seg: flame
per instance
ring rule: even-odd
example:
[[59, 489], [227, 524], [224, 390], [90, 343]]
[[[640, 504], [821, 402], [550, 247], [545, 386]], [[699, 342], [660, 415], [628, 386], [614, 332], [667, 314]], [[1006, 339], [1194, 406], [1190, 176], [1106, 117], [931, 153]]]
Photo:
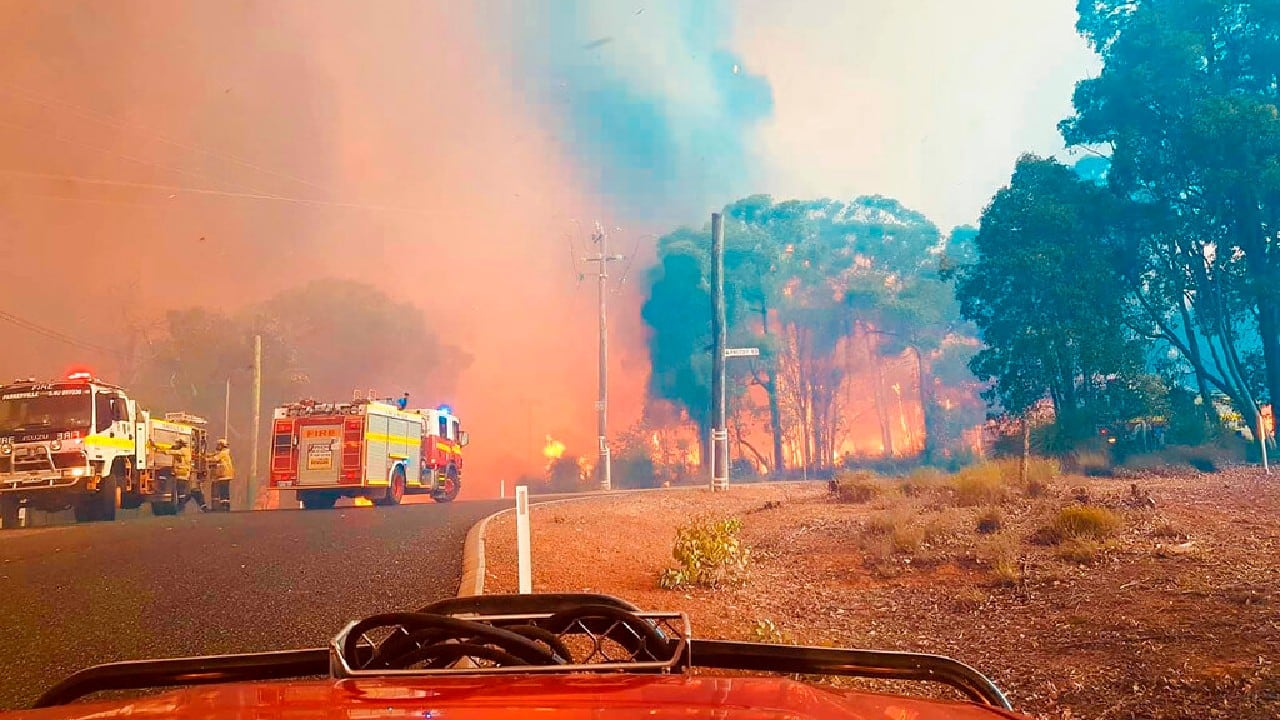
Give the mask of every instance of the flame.
[[374, 504], [370, 498], [364, 497], [355, 497], [354, 500], [354, 505], [358, 507], [372, 507]]
[[558, 459], [564, 454], [566, 447], [564, 443], [555, 439], [547, 434], [545, 444], [542, 453], [550, 462]]

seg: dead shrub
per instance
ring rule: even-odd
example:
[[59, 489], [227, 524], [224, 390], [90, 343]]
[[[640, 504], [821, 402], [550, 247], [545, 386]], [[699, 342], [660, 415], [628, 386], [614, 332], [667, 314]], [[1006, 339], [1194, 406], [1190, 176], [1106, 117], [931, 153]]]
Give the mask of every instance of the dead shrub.
[[1008, 498], [1008, 491], [999, 463], [983, 463], [962, 469], [954, 478], [952, 482], [955, 493], [955, 501], [958, 506], [969, 507], [1000, 504]]
[[836, 497], [839, 502], [853, 504], [865, 504], [881, 495], [884, 489], [884, 481], [874, 473], [866, 470], [858, 470], [839, 474], [833, 481]]
[[1122, 520], [1117, 514], [1105, 508], [1089, 505], [1072, 505], [1061, 509], [1054, 519], [1052, 527], [1057, 531], [1063, 540], [1077, 539], [1078, 538], [1100, 540], [1109, 536], [1121, 526]]
[[977, 532], [981, 534], [991, 534], [1000, 530], [1003, 525], [1003, 515], [999, 508], [991, 507], [986, 510], [979, 516], [977, 524]]

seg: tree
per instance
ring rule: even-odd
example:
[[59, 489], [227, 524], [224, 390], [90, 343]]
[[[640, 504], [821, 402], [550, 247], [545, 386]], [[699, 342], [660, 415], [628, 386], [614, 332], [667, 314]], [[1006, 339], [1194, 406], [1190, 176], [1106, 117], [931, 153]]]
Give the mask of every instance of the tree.
[[[730, 343], [761, 347], [759, 359], [731, 363], [729, 391], [734, 394], [734, 430], [740, 450], [762, 462], [762, 452], [745, 440], [748, 426], [766, 417], [772, 444], [771, 470], [776, 474], [786, 466], [788, 450], [806, 467], [829, 469], [852, 418], [843, 417], [851, 377], [860, 372], [881, 373], [881, 355], [915, 349], [921, 378], [927, 380], [930, 355], [959, 321], [956, 306], [938, 275], [937, 257], [943, 245], [937, 229], [922, 216], [885, 197], [863, 197], [847, 203], [828, 200], [776, 202], [761, 194], [740, 200], [725, 207], [725, 289]], [[708, 229], [679, 229], [659, 241], [659, 263], [647, 280], [648, 298], [641, 313], [650, 329], [651, 395], [678, 404], [699, 426], [700, 439], [709, 432], [710, 332]], [[894, 452], [884, 380], [870, 383], [887, 452]], [[744, 390], [753, 385], [763, 389], [766, 407], [761, 413], [740, 410]]]
[[[152, 408], [193, 412], [212, 419], [224, 416], [224, 388], [228, 379], [243, 392], [251, 378], [254, 335], [263, 336], [262, 402], [265, 409], [304, 397], [339, 400], [351, 397], [353, 390], [381, 389], [388, 396], [406, 391], [426, 405], [447, 400], [457, 378], [468, 362], [466, 354], [431, 333], [421, 309], [394, 300], [373, 285], [341, 280], [319, 280], [284, 292], [232, 315], [203, 308], [170, 311], [166, 317], [164, 336], [151, 341], [131, 389]], [[250, 424], [248, 409], [241, 401], [233, 406], [232, 435], [243, 439]]]
[[1104, 398], [1107, 377], [1132, 375], [1141, 368], [1141, 345], [1124, 326], [1124, 295], [1118, 258], [1107, 218], [1111, 196], [1101, 187], [1084, 181], [1058, 162], [1025, 154], [1018, 162], [1009, 185], [998, 192], [984, 211], [975, 244], [976, 261], [961, 269], [956, 291], [963, 315], [976, 323], [986, 346], [969, 363], [979, 380], [994, 382], [984, 396], [1011, 414], [1022, 416], [1043, 397], [1051, 398], [1059, 421], [1081, 426], [1095, 414]]
[[1112, 162], [1106, 180], [1119, 196], [1133, 202], [1143, 222], [1132, 224], [1135, 267], [1129, 279], [1152, 334], [1170, 343], [1192, 367], [1203, 402], [1211, 386], [1228, 394], [1243, 412], [1253, 415], [1255, 402], [1248, 378], [1252, 373], [1243, 344], [1256, 338], [1265, 367], [1265, 396], [1280, 398], [1280, 163], [1280, 90], [1275, 82], [1280, 65], [1280, 4], [1205, 0], [1180, 2], [1081, 1], [1078, 28], [1104, 60], [1101, 75], [1078, 84], [1074, 99], [1076, 114], [1060, 125], [1069, 144], [1106, 148]]

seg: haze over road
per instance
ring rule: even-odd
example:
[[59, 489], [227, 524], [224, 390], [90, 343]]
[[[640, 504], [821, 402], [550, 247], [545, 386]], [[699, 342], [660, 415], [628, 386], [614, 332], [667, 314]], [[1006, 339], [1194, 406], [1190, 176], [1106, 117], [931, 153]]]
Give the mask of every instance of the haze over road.
[[508, 506], [510, 501], [478, 501], [447, 504], [420, 504], [389, 508], [340, 508], [329, 511], [294, 511], [143, 517], [118, 522], [41, 528], [0, 533], [0, 645], [4, 658], [0, 675], [0, 710], [27, 707], [42, 692], [63, 677], [91, 665], [119, 660], [314, 647], [325, 644], [347, 621], [378, 612], [409, 609], [455, 594], [460, 577], [461, 551], [468, 528], [483, 516]]

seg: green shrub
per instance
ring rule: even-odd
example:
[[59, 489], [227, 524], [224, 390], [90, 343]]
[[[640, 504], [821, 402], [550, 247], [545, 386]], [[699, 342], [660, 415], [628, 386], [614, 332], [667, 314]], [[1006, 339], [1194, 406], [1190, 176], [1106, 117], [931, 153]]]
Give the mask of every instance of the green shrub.
[[1105, 508], [1087, 505], [1073, 505], [1060, 509], [1051, 526], [1062, 540], [1083, 539], [1099, 540], [1109, 536], [1122, 524], [1121, 518], [1113, 512]]
[[659, 580], [659, 586], [666, 588], [675, 588], [685, 586], [717, 587], [725, 583], [737, 581], [744, 576], [749, 560], [749, 552], [737, 537], [742, 525], [740, 520], [731, 517], [722, 519], [698, 518], [678, 528], [672, 555], [678, 566], [664, 570]]

